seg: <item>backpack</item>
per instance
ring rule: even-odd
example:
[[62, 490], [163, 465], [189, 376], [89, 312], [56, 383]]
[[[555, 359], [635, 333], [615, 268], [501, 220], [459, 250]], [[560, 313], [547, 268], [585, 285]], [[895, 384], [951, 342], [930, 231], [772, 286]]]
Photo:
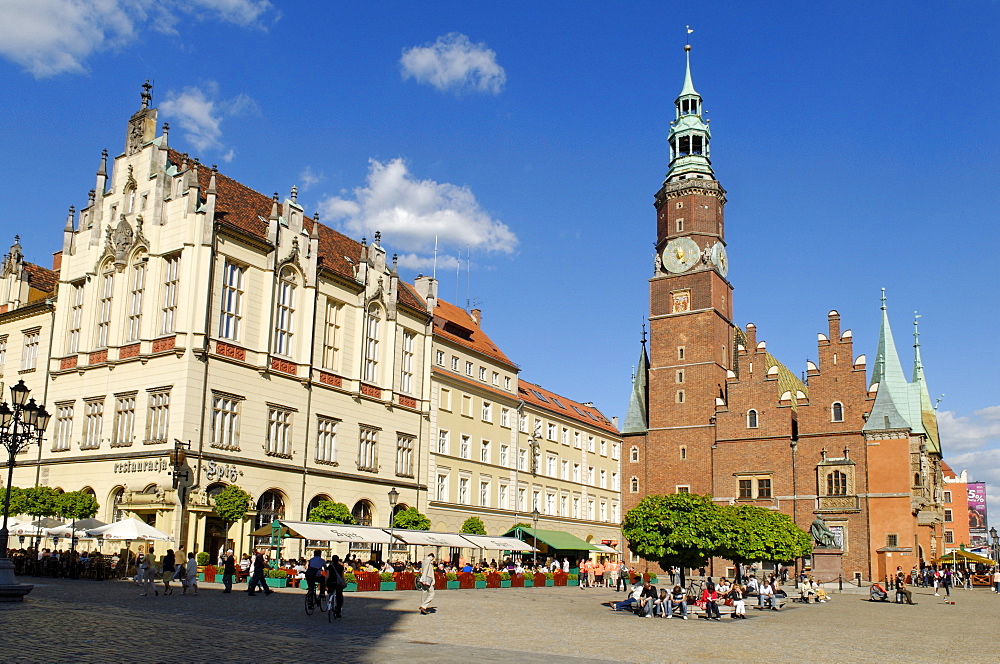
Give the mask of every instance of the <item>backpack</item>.
[[327, 584], [329, 587], [335, 590], [344, 590], [347, 584], [342, 574], [332, 567], [328, 569], [329, 574]]

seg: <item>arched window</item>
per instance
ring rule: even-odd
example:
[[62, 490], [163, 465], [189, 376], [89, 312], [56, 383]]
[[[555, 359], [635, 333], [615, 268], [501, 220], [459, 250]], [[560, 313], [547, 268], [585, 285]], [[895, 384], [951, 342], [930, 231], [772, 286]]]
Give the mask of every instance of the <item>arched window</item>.
[[121, 509], [121, 504], [123, 499], [124, 491], [124, 487], [118, 487], [112, 493], [110, 502], [112, 506], [111, 513], [111, 518], [112, 522], [116, 522], [125, 518], [124, 510]]
[[843, 471], [835, 470], [827, 475], [827, 494], [832, 496], [847, 495], [847, 476]]
[[381, 318], [378, 306], [373, 304], [367, 312], [365, 322], [365, 337], [363, 367], [363, 380], [372, 383], [378, 383], [378, 372], [379, 350]]
[[270, 490], [263, 493], [257, 502], [257, 515], [255, 524], [256, 528], [270, 526], [274, 519], [284, 519], [284, 504], [281, 496], [277, 491]]
[[332, 501], [329, 495], [323, 494], [319, 494], [312, 498], [308, 505], [306, 512], [306, 519], [309, 520], [309, 515], [321, 502]]
[[639, 449], [636, 445], [631, 448], [631, 457], [630, 455], [631, 462], [639, 462]]
[[217, 482], [209, 485], [206, 490], [206, 493], [208, 496], [213, 498], [226, 488], [226, 484], [221, 482]]
[[294, 329], [295, 297], [296, 283], [294, 270], [286, 267], [280, 275], [277, 291], [275, 317], [275, 326], [274, 349], [275, 354], [288, 357], [292, 355], [292, 344]]
[[638, 493], [639, 489], [639, 482], [637, 477], [632, 477], [630, 480], [630, 492], [634, 493]]
[[834, 402], [831, 407], [831, 421], [836, 422], [842, 422], [844, 418], [843, 417], [843, 406], [841, 402]]
[[371, 526], [373, 521], [373, 512], [371, 503], [366, 500], [361, 500], [356, 503], [352, 510], [352, 514], [357, 522], [358, 525]]
[[747, 412], [747, 428], [758, 428], [758, 412], [754, 409], [752, 409]]

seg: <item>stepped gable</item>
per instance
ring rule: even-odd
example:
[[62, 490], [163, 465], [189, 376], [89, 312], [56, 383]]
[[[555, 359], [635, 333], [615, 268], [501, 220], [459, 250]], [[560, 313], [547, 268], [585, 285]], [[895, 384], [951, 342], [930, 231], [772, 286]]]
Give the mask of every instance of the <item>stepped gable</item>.
[[468, 312], [442, 299], [434, 310], [433, 333], [441, 338], [503, 363], [515, 371], [519, 371], [519, 367], [508, 358], [482, 330], [479, 325]]
[[519, 379], [518, 384], [519, 398], [534, 406], [586, 424], [586, 425], [604, 430], [613, 435], [618, 435], [618, 431], [610, 421], [595, 407], [564, 397], [539, 386]]

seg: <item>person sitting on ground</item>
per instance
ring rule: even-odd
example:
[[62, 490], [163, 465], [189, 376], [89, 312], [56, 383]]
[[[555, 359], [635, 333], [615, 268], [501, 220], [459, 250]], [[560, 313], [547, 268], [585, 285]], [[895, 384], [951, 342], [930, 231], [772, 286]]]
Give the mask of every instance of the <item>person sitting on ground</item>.
[[759, 607], [764, 608], [770, 608], [773, 610], [777, 610], [777, 604], [774, 589], [768, 581], [760, 585], [758, 598], [759, 602]]
[[657, 598], [657, 588], [647, 581], [643, 586], [643, 590], [639, 600], [642, 617], [652, 618]]
[[[810, 577], [811, 590], [815, 593], [816, 598], [821, 602], [826, 602], [830, 599], [826, 591], [814, 578]], [[898, 584], [904, 583], [903, 581], [899, 581]]]
[[669, 608], [670, 592], [668, 588], [660, 588], [658, 597], [653, 602], [653, 611], [654, 615], [659, 615], [662, 617], [668, 617]]
[[618, 611], [628, 608], [635, 604], [639, 603], [644, 587], [641, 577], [636, 577], [631, 589], [629, 597], [625, 600], [620, 602], [611, 602], [611, 610]]
[[907, 587], [904, 580], [900, 580], [897, 576], [896, 595], [896, 599], [898, 603], [901, 598], [905, 598], [905, 603], [908, 604], [913, 605], [912, 597], [912, 593]]
[[800, 598], [806, 603], [811, 603], [816, 596], [816, 592], [813, 590], [811, 580], [807, 577], [800, 580], [798, 587], [798, 590], [800, 594]]
[[667, 607], [666, 618], [673, 618], [673, 611], [675, 607], [679, 607], [681, 612], [681, 616], [684, 620], [688, 620], [688, 610], [687, 595], [685, 589], [679, 585], [675, 585], [670, 594]]

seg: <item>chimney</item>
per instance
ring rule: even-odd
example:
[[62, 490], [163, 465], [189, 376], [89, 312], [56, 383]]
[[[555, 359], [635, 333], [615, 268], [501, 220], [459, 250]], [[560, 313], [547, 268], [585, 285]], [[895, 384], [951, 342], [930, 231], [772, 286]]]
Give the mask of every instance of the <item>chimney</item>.
[[63, 253], [62, 251], [58, 251], [53, 253], [52, 270], [58, 272], [61, 267]]
[[432, 277], [420, 274], [414, 281], [414, 288], [419, 296], [425, 300], [428, 311], [433, 311], [437, 304], [438, 281]]
[[482, 314], [481, 309], [476, 308], [471, 310], [471, 316], [477, 325], [477, 326], [481, 326]]

